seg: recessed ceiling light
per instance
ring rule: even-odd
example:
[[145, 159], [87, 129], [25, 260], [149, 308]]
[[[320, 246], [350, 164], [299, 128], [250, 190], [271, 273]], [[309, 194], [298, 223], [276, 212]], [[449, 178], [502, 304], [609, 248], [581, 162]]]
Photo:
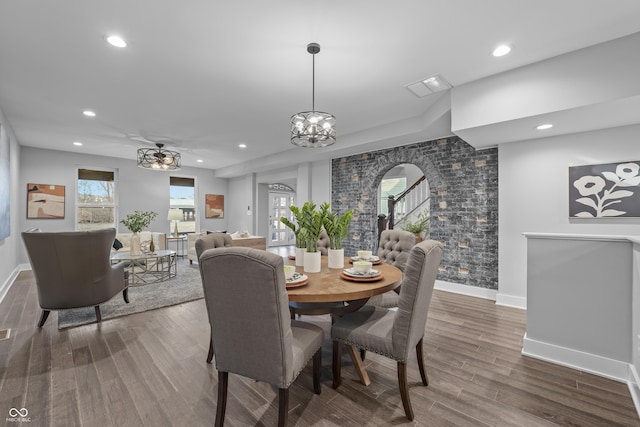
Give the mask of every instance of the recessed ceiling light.
[[96, 115], [97, 114], [93, 111], [89, 110], [85, 110], [84, 112], [83, 110], [83, 114], [88, 117], [95, 117]]
[[203, 163], [203, 161], [204, 160], [200, 159], [195, 160], [199, 163]]
[[72, 145], [78, 146], [82, 146], [83, 144], [82, 142], [76, 141], [72, 143], [74, 144]]
[[539, 130], [544, 130], [549, 129], [553, 127], [553, 124], [552, 124], [546, 123], [548, 124], [542, 124], [537, 126], [536, 129]]
[[505, 55], [509, 53], [511, 49], [511, 47], [507, 45], [501, 45], [497, 47], [496, 47], [493, 52], [493, 56], [498, 57], [504, 56]]
[[243, 143], [239, 144], [238, 147], [242, 149], [247, 148], [247, 145]]
[[127, 45], [126, 41], [121, 37], [117, 35], [109, 35], [105, 37], [105, 40], [110, 44], [115, 47], [122, 48], [126, 47]]

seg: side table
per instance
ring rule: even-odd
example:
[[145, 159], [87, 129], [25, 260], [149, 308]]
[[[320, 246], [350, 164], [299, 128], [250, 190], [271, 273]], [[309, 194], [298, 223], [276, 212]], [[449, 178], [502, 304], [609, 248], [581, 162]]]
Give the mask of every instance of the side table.
[[165, 244], [167, 249], [170, 249], [169, 244], [174, 241], [176, 245], [176, 257], [184, 257], [186, 254], [186, 245], [188, 240], [186, 235], [180, 235], [176, 237], [171, 236], [167, 235], [165, 238]]

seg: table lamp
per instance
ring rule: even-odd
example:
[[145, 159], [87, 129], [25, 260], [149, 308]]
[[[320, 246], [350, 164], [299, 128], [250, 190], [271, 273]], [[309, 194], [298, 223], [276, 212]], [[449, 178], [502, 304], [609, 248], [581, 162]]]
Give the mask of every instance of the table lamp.
[[174, 237], [178, 237], [178, 222], [184, 218], [182, 210], [177, 208], [171, 208], [168, 213], [168, 215], [167, 219], [171, 221], [174, 221], [174, 230], [173, 235]]

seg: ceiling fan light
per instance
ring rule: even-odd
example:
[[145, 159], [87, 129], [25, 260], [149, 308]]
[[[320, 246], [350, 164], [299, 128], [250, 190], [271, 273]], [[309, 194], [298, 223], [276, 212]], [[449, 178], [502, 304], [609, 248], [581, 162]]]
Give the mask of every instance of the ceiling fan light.
[[164, 144], [156, 143], [157, 148], [142, 148], [137, 150], [137, 163], [138, 167], [145, 169], [163, 171], [173, 171], [181, 169], [181, 156], [179, 153], [169, 150], [163, 148]]

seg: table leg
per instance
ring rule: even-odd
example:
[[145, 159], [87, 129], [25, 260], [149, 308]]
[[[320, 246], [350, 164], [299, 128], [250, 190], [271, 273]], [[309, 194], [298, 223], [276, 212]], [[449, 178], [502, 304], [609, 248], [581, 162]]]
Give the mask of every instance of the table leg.
[[371, 382], [369, 378], [365, 368], [362, 360], [358, 351], [354, 346], [350, 345], [346, 345], [348, 351], [357, 373], [362, 383], [366, 386], [370, 385]]

